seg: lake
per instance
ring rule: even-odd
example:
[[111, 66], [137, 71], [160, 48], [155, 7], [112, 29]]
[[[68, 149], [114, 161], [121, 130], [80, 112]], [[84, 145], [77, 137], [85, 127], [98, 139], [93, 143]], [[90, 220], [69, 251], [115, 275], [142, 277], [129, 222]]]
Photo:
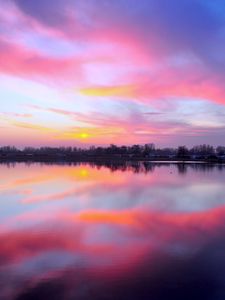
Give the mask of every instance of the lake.
[[225, 169], [224, 165], [152, 163], [111, 163], [93, 164], [0, 164], [0, 300], [7, 300], [58, 300], [91, 299], [102, 300], [106, 299], [127, 300], [204, 299], [225, 300]]

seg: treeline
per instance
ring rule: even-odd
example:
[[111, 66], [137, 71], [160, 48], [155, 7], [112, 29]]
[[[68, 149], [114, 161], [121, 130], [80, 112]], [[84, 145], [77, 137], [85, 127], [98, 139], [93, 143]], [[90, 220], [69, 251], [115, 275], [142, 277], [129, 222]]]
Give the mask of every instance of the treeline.
[[185, 146], [180, 146], [176, 148], [156, 148], [154, 144], [137, 145], [127, 146], [119, 146], [112, 144], [110, 146], [104, 147], [97, 147], [93, 146], [89, 148], [65, 147], [39, 147], [41, 148], [26, 147], [22, 150], [15, 147], [8, 146], [0, 147], [0, 159], [3, 160], [44, 160], [48, 161], [55, 160], [78, 161], [105, 160], [103, 159], [120, 160], [196, 160], [218, 160], [222, 161], [225, 160], [225, 147], [223, 146], [214, 147], [209, 145], [200, 145], [189, 148]]

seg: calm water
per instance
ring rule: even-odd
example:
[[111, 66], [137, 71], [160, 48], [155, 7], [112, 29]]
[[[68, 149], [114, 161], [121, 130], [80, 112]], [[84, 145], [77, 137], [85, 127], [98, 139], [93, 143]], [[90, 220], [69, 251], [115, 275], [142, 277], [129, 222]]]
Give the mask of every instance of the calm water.
[[137, 164], [127, 165], [113, 165], [97, 166], [85, 164], [75, 165], [50, 165], [30, 164], [0, 165], [0, 300], [34, 300], [113, 299], [118, 300], [149, 299], [153, 300], [178, 299], [202, 299], [225, 300], [225, 168], [221, 166], [193, 165]]

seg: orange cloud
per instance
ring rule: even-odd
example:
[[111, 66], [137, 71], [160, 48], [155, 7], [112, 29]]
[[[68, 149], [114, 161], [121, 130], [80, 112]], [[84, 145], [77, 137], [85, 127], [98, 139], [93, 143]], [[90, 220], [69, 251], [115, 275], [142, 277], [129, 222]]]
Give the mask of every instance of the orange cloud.
[[88, 211], [79, 214], [79, 219], [82, 221], [93, 223], [110, 224], [124, 225], [128, 225], [128, 226], [137, 224], [135, 218], [132, 213], [133, 212], [115, 211], [108, 211], [110, 212], [104, 211]]
[[44, 132], [57, 132], [57, 130], [49, 127], [47, 127], [40, 125], [24, 122], [15, 121], [11, 121], [11, 124], [17, 127], [28, 129], [36, 130]]
[[138, 78], [132, 78], [134, 75], [130, 76], [130, 80], [134, 82], [130, 85], [118, 86], [95, 86], [83, 88], [79, 91], [86, 96], [93, 97], [119, 97], [122, 99], [131, 99], [146, 103], [154, 101], [163, 97], [167, 98], [168, 97], [188, 97], [194, 99], [196, 98], [218, 103], [224, 104], [225, 89], [221, 83], [212, 77], [203, 79], [201, 74], [196, 75], [195, 71], [186, 70], [189, 74], [178, 73], [180, 71], [163, 69], [155, 74], [145, 78], [136, 76]]
[[80, 92], [85, 95], [87, 96], [100, 97], [114, 97], [131, 98], [131, 99], [135, 97], [136, 93], [136, 86], [134, 85], [119, 85], [117, 86], [99, 86], [86, 88], [80, 89]]

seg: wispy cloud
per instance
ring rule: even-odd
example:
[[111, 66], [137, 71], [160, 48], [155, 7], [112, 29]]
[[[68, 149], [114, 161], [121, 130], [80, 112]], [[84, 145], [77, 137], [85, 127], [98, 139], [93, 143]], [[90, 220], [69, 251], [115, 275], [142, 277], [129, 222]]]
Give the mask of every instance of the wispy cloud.
[[47, 127], [40, 125], [31, 123], [15, 121], [13, 121], [10, 123], [16, 127], [18, 127], [26, 129], [36, 130], [44, 132], [57, 132], [57, 130], [52, 128]]
[[[91, 143], [108, 142], [116, 137], [127, 143], [144, 141], [153, 137], [155, 142], [162, 141], [165, 136], [171, 136], [171, 142], [174, 143], [172, 136], [177, 134], [177, 140], [183, 136], [187, 137], [201, 135], [201, 140], [207, 142], [209, 137], [214, 144], [223, 131], [223, 124], [220, 117], [216, 118], [217, 107], [220, 106], [223, 113], [225, 105], [225, 61], [224, 57], [225, 43], [224, 33], [225, 28], [224, 5], [220, 0], [215, 2], [195, 0], [175, 0], [170, 3], [163, 0], [136, 1], [130, 0], [118, 0], [114, 1], [104, 0], [71, 0], [67, 1], [57, 0], [53, 5], [43, 0], [37, 1], [12, 0], [8, 1], [0, 0], [2, 9], [0, 13], [0, 56], [0, 76], [10, 78], [12, 83], [4, 87], [4, 111], [13, 113], [1, 117], [16, 119], [9, 123], [8, 132], [12, 125], [17, 128], [34, 130], [51, 134], [51, 140], [76, 140], [91, 141]], [[208, 122], [194, 123], [191, 115], [189, 121], [185, 113], [189, 99], [193, 103], [204, 102], [207, 108], [211, 102], [212, 116]], [[31, 81], [38, 81], [53, 89], [57, 95], [57, 105], [52, 105], [55, 99], [50, 99], [44, 90], [30, 90], [24, 99], [16, 82], [11, 79], [16, 77], [25, 79], [28, 86]], [[39, 102], [33, 101], [39, 97], [49, 108], [44, 112], [34, 107], [27, 112], [23, 109], [25, 102], [35, 106]], [[142, 113], [125, 112], [122, 117], [121, 101], [129, 108], [134, 102]], [[37, 113], [36, 121], [26, 122], [18, 122], [19, 119], [32, 119], [34, 115], [33, 110]], [[8, 135], [9, 143], [13, 143], [14, 134]], [[197, 114], [198, 106], [193, 104], [193, 110]], [[181, 110], [177, 100], [184, 102]], [[59, 126], [57, 122], [61, 115], [69, 118], [61, 118]], [[170, 113], [165, 113], [165, 106], [169, 107]], [[22, 131], [17, 131], [18, 135], [23, 136]], [[195, 139], [190, 139], [190, 143], [196, 143]], [[210, 125], [215, 122], [214, 130]], [[46, 121], [46, 114], [51, 117]], [[53, 119], [53, 112], [57, 119]], [[21, 105], [15, 105], [19, 101]], [[154, 107], [156, 111], [151, 112]]]

